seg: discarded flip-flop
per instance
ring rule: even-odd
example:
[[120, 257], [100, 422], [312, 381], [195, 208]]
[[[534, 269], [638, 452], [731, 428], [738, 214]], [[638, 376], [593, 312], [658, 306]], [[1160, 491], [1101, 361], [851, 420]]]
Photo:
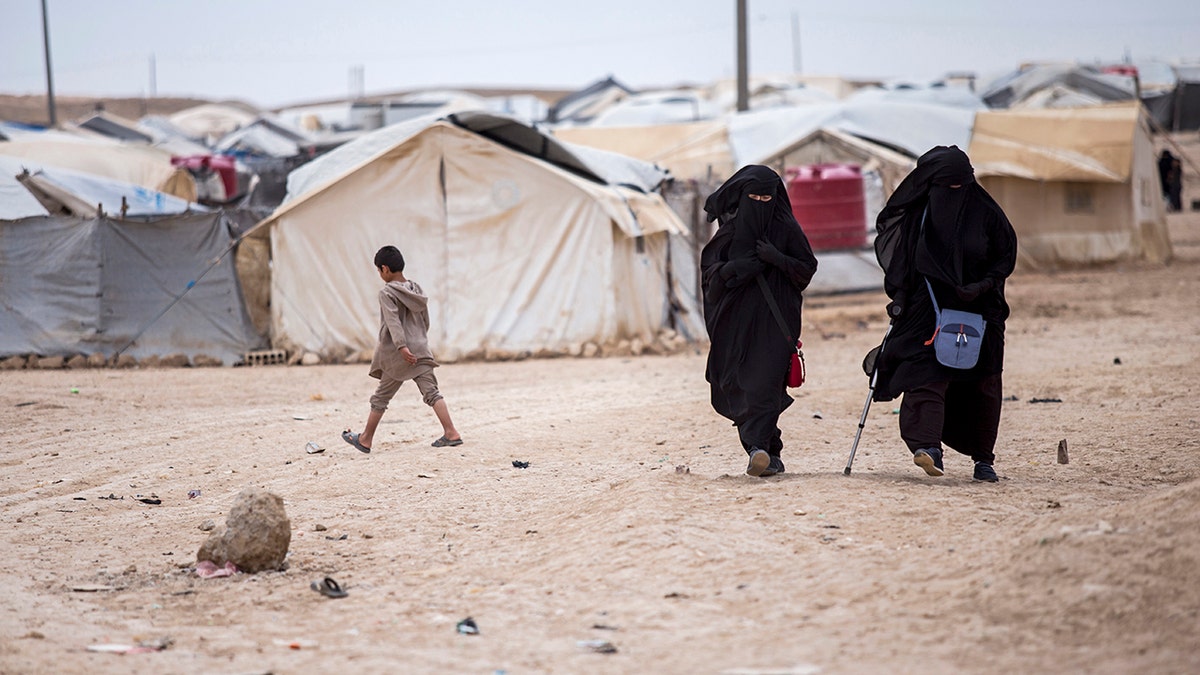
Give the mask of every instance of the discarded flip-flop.
[[459, 446], [463, 444], [462, 438], [450, 440], [446, 436], [442, 436], [431, 444], [434, 447]]
[[333, 579], [329, 577], [325, 577], [321, 582], [314, 581], [309, 585], [312, 589], [329, 598], [342, 598], [347, 597], [348, 593], [340, 587], [338, 583]]
[[371, 448], [363, 445], [359, 440], [361, 434], [356, 434], [347, 429], [342, 434], [342, 439], [363, 453], [371, 453]]

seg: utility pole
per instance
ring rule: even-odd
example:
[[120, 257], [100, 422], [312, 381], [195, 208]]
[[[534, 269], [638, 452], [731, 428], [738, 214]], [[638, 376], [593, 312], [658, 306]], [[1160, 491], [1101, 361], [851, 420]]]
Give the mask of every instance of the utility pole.
[[793, 64], [794, 74], [798, 75], [802, 74], [802, 63], [799, 16], [797, 12], [793, 12], [791, 16], [792, 20], [792, 36], [793, 58]]
[[736, 21], [737, 31], [737, 112], [744, 112], [749, 110], [748, 65], [747, 46], [748, 41], [747, 34], [747, 0], [737, 0], [736, 5], [737, 17]]
[[50, 50], [48, 22], [47, 0], [42, 0], [43, 35], [44, 39], [44, 52], [47, 83], [47, 90], [49, 125], [51, 127], [55, 127], [57, 123], [56, 110], [53, 83]]
[[156, 78], [156, 58], [154, 53], [151, 53], [149, 60], [149, 97], [153, 99], [157, 97]]

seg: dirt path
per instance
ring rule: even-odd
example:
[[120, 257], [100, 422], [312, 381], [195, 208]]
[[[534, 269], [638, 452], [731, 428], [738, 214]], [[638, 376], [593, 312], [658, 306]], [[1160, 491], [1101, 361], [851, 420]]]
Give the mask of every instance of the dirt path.
[[[1167, 267], [1016, 276], [1011, 283], [1005, 408], [998, 447], [999, 485], [972, 483], [968, 459], [950, 453], [946, 478], [930, 479], [913, 466], [898, 437], [892, 404], [873, 405], [852, 477], [841, 475], [867, 388], [858, 362], [884, 331], [881, 294], [809, 298], [805, 339], [810, 379], [783, 420], [788, 474], [766, 480], [747, 477], [734, 432], [708, 407], [702, 353], [630, 359], [571, 359], [445, 366], [438, 373], [466, 445], [432, 450], [437, 425], [414, 391], [401, 390], [368, 457], [340, 442], [340, 429], [361, 426], [372, 385], [363, 366], [0, 373], [0, 515], [5, 553], [0, 578], [0, 673], [498, 672], [521, 673], [1194, 672], [1200, 662], [1200, 527], [1200, 422], [1196, 404], [1200, 374], [1200, 220], [1175, 217], [1177, 260]], [[237, 492], [254, 484], [282, 496], [294, 528], [288, 571], [203, 580], [190, 571], [206, 519], [223, 520]], [[164, 652], [122, 655], [85, 652], [88, 645], [164, 637], [174, 640]], [[329, 601], [308, 588], [325, 574], [335, 577], [351, 596]], [[578, 644], [607, 639], [618, 652], [600, 655]], [[471, 615], [481, 635], [458, 635], [454, 624]], [[1069, 440], [1070, 464], [1055, 462], [1059, 439]], [[323, 454], [304, 454], [309, 439], [328, 447]], [[163, 500], [157, 507], [133, 499], [152, 492]], [[105, 592], [71, 591], [82, 585], [110, 586]]]

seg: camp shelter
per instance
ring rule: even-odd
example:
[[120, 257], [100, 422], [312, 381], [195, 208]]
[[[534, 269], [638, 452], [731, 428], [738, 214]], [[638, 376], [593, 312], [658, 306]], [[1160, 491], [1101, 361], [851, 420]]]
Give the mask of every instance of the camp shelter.
[[43, 167], [55, 167], [94, 175], [103, 178], [129, 183], [194, 202], [197, 195], [195, 181], [187, 171], [172, 165], [170, 152], [143, 144], [123, 143], [105, 138], [80, 136], [58, 131], [47, 131], [39, 133], [23, 134], [13, 140], [0, 142], [0, 154], [20, 160], [31, 172]]
[[167, 119], [173, 127], [182, 131], [192, 138], [211, 143], [239, 128], [252, 124], [259, 115], [255, 112], [251, 112], [242, 107], [218, 103], [205, 103], [172, 114]]
[[656, 164], [666, 169], [677, 179], [705, 180], [714, 177], [720, 181], [735, 171], [725, 120], [642, 126], [598, 127], [587, 126], [555, 128], [552, 133], [558, 139], [579, 145], [615, 152]]
[[62, 356], [101, 354], [108, 358], [120, 352], [138, 358], [183, 354], [191, 358], [204, 354], [232, 365], [263, 344], [248, 318], [230, 251], [234, 239], [230, 219], [220, 212], [140, 220], [46, 216], [0, 222], [0, 326], [0, 358], [17, 355]]
[[1030, 268], [1047, 269], [1134, 260], [1164, 261], [1170, 258], [1172, 251], [1167, 229], [1152, 142], [1145, 111], [1137, 100], [1084, 108], [989, 111], [978, 113], [968, 153], [980, 182], [1001, 205], [1016, 229], [1019, 241], [1019, 263]]
[[272, 257], [271, 308], [274, 345], [289, 350], [303, 350], [338, 359], [373, 349], [380, 329], [377, 296], [381, 283], [372, 263], [375, 252], [384, 245], [398, 245], [407, 260], [405, 275], [419, 283], [430, 298], [431, 345], [441, 360], [576, 353], [590, 342], [602, 348], [636, 338], [649, 345], [667, 328], [694, 339], [704, 335], [696, 299], [683, 293], [674, 279], [668, 235], [683, 228], [660, 196], [604, 180], [599, 170], [558, 141], [500, 116], [477, 113], [387, 126], [337, 149], [293, 173], [288, 200], [257, 228], [269, 227]]

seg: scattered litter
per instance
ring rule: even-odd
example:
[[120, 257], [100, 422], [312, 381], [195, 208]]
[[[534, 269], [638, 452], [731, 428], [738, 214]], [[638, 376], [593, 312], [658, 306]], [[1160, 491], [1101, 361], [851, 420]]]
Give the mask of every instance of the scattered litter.
[[604, 624], [594, 624], [590, 627], [593, 629], [600, 630], [606, 630], [615, 631], [619, 629], [617, 627]]
[[1057, 460], [1059, 464], [1069, 464], [1068, 448], [1067, 439], [1063, 439], [1059, 441], [1057, 449]]
[[156, 505], [161, 504], [161, 499], [156, 496], [158, 495], [152, 494], [147, 496], [139, 494], [134, 496], [136, 500], [146, 504]]
[[68, 390], [73, 394], [79, 394], [80, 392], [79, 388], [75, 387], [72, 387]]
[[690, 468], [686, 465], [677, 465], [675, 468], [675, 472], [678, 474], [690, 474]]
[[821, 411], [817, 411], [813, 413], [812, 418], [815, 419], [823, 419], [823, 415]]
[[332, 540], [337, 541], [346, 540], [349, 536], [346, 534], [342, 534], [336, 537], [332, 536], [326, 536], [325, 538], [328, 540]]
[[807, 515], [807, 511], [800, 509], [796, 509], [793, 514], [797, 516], [802, 516]]
[[596, 653], [609, 654], [615, 653], [619, 650], [608, 640], [596, 639], [591, 640], [583, 640], [577, 641], [577, 645], [581, 648], [589, 650]]
[[518, 460], [513, 460], [511, 465], [515, 468], [522, 469], [530, 467], [530, 462]]
[[420, 478], [432, 479], [434, 476], [426, 474], [420, 473], [422, 474], [417, 474], [417, 477]]
[[164, 650], [173, 644], [173, 639], [165, 636], [157, 639], [141, 641], [134, 645], [126, 644], [116, 644], [110, 643], [93, 645], [87, 646], [87, 651], [93, 652], [125, 654], [148, 653], [160, 651]]
[[1114, 365], [1121, 365], [1122, 363], [1120, 358], [1118, 357], [1114, 357], [1113, 362]]
[[1063, 401], [1059, 398], [1031, 398], [1028, 402], [1032, 404], [1041, 403], [1060, 403]]
[[26, 401], [28, 402], [24, 402], [18, 403], [14, 406], [16, 407], [23, 407], [33, 405], [37, 402], [33, 401]]
[[309, 416], [301, 415], [297, 414], [292, 416], [292, 420], [305, 421], [311, 419]]
[[219, 567], [212, 561], [199, 561], [195, 568], [196, 574], [202, 578], [211, 578], [232, 576], [238, 572], [236, 565], [232, 561], [227, 561], [223, 566]]
[[479, 635], [479, 629], [475, 621], [470, 616], [456, 623], [456, 629], [458, 633], [465, 635]]
[[895, 415], [899, 415], [900, 413], [900, 408], [893, 408], [892, 410], [892, 414]]
[[201, 494], [201, 490], [197, 489], [193, 489], [188, 491], [187, 495], [189, 499], [193, 499], [199, 497]]
[[74, 497], [73, 500], [84, 501], [86, 501], [86, 498], [81, 496], [77, 497]]
[[305, 447], [306, 454], [318, 454], [324, 452], [325, 448], [321, 447], [317, 442], [313, 441], [308, 441]]
[[310, 584], [311, 589], [329, 598], [342, 598], [347, 597], [348, 593], [340, 587], [339, 583], [330, 577], [326, 577], [319, 581], [315, 581]]
[[294, 650], [318, 648], [319, 643], [314, 640], [308, 639], [296, 639], [292, 640], [280, 639], [273, 639], [273, 643], [278, 646], [282, 646]]
[[318, 392], [311, 395], [309, 400], [316, 401], [323, 401], [324, 399], [323, 394]]
[[86, 584], [69, 587], [71, 591], [78, 592], [93, 592], [110, 591], [115, 590], [115, 587], [108, 585]]
[[107, 496], [102, 496], [98, 499], [105, 500], [123, 500], [124, 498], [123, 496], [119, 497], [112, 493]]
[[1018, 396], [1014, 395], [1009, 395], [1011, 396], [1007, 396], [1002, 399], [1004, 401], [1018, 401], [1020, 400]]

